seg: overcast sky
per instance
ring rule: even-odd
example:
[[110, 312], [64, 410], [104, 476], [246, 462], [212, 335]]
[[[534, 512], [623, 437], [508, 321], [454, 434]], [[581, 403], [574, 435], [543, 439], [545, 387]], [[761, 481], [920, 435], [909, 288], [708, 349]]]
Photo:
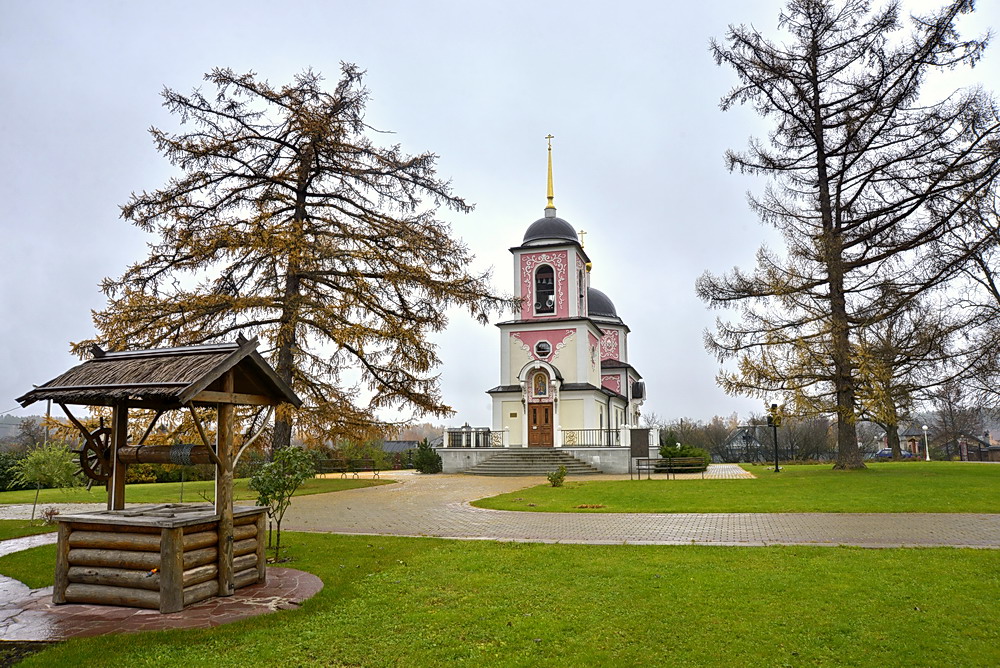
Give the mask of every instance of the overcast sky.
[[[718, 364], [703, 348], [702, 335], [716, 317], [694, 295], [694, 281], [704, 272], [751, 266], [758, 246], [778, 239], [747, 210], [745, 192], [761, 185], [725, 171], [723, 153], [768, 128], [746, 108], [722, 113], [717, 101], [736, 81], [731, 71], [716, 67], [708, 52], [708, 40], [723, 37], [728, 23], [747, 23], [775, 36], [780, 0], [713, 0], [709, 2], [492, 2], [444, 1], [324, 2], [53, 2], [0, 1], [0, 230], [0, 413], [16, 406], [14, 398], [74, 365], [68, 342], [93, 336], [90, 312], [105, 305], [97, 284], [145, 255], [145, 237], [118, 216], [131, 191], [158, 188], [173, 172], [153, 147], [147, 131], [151, 125], [174, 131], [179, 125], [160, 105], [163, 86], [188, 93], [213, 66], [254, 72], [280, 85], [308, 66], [325, 74], [333, 87], [343, 60], [367, 69], [368, 120], [413, 153], [429, 150], [439, 154], [439, 175], [452, 180], [454, 192], [477, 205], [472, 215], [444, 214], [504, 292], [513, 289], [509, 247], [518, 245], [527, 226], [542, 215], [545, 199], [545, 134], [554, 134], [555, 201], [559, 215], [586, 232], [586, 249], [593, 261], [592, 285], [608, 294], [631, 329], [630, 360], [646, 380], [649, 398], [643, 411], [671, 418], [760, 411], [761, 401], [726, 396], [714, 383]], [[456, 312], [440, 337], [443, 395], [459, 413], [448, 424], [490, 424], [489, 388], [499, 383], [499, 332]], [[975, 69], [932, 82], [942, 93], [974, 81], [995, 88], [1000, 79], [1000, 44]], [[991, 0], [960, 24], [969, 36], [1000, 25], [1000, 2]], [[903, 4], [922, 9], [939, 3], [921, 0]]]

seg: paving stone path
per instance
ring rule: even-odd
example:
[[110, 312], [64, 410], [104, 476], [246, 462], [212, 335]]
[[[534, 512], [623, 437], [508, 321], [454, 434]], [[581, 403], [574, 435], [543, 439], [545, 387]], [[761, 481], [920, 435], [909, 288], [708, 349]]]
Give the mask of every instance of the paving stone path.
[[[391, 472], [383, 474], [399, 481], [394, 484], [322, 495], [296, 497], [285, 517], [282, 528], [307, 531], [546, 542], [610, 544], [701, 544], [751, 546], [776, 545], [848, 545], [870, 547], [943, 546], [1000, 548], [1000, 515], [983, 514], [815, 513], [625, 514], [603, 513], [541, 513], [486, 510], [468, 505], [473, 500], [545, 483], [542, 477], [499, 478], [444, 474], [425, 476], [410, 472]], [[738, 466], [713, 467], [712, 477], [741, 477]], [[610, 480], [624, 477], [604, 475], [573, 478]]]

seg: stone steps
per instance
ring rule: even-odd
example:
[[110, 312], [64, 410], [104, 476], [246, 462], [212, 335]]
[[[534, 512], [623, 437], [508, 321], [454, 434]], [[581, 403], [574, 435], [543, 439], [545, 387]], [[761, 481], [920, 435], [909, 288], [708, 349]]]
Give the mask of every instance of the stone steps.
[[576, 475], [597, 474], [601, 471], [575, 458], [567, 452], [552, 449], [520, 448], [499, 453], [465, 472], [472, 475], [493, 476], [543, 476], [558, 469], [560, 465], [565, 466], [567, 475]]

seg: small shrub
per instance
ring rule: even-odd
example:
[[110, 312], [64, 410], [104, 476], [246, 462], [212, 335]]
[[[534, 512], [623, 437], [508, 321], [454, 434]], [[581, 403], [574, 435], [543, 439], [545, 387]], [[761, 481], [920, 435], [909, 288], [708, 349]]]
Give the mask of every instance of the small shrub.
[[58, 509], [50, 506], [43, 509], [42, 514], [42, 520], [45, 525], [54, 525], [56, 522], [56, 517], [60, 514]]
[[16, 476], [15, 481], [19, 484], [35, 488], [36, 494], [33, 503], [31, 520], [34, 520], [40, 488], [67, 488], [79, 485], [82, 481], [75, 475], [78, 465], [67, 445], [57, 442], [51, 442], [47, 445], [36, 447], [15, 464]]
[[426, 438], [418, 444], [416, 456], [414, 458], [414, 466], [419, 472], [429, 474], [440, 473], [443, 468], [443, 463], [439, 454], [433, 450]]
[[32, 485], [20, 483], [17, 478], [17, 465], [20, 460], [24, 458], [25, 454], [16, 452], [0, 452], [0, 491], [5, 490], [14, 490], [31, 489]]
[[291, 498], [300, 484], [314, 475], [315, 470], [313, 457], [309, 452], [295, 447], [286, 447], [275, 453], [272, 462], [260, 466], [249, 482], [249, 488], [259, 493], [257, 503], [268, 508], [268, 514], [276, 523], [275, 562], [280, 557], [280, 533], [283, 516], [291, 502]]
[[565, 465], [560, 465], [556, 471], [547, 473], [546, 476], [552, 487], [559, 487], [563, 486], [567, 472]]

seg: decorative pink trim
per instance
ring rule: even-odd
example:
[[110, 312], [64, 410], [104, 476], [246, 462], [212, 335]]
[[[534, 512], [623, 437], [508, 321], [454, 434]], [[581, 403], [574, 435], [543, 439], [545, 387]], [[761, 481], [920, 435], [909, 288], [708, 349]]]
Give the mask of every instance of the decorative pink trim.
[[606, 330], [601, 340], [601, 360], [613, 359], [614, 360], [620, 360], [620, 340], [619, 336], [620, 332], [617, 330]]
[[[524, 350], [528, 352], [533, 359], [543, 361], [552, 361], [575, 333], [574, 329], [511, 332], [511, 338], [519, 343]], [[538, 342], [543, 340], [548, 341], [552, 346], [552, 354], [547, 358], [540, 358], [535, 353], [535, 347]]]
[[621, 379], [619, 375], [615, 374], [616, 375], [602, 375], [602, 387], [612, 390], [622, 395], [621, 388]]
[[[521, 254], [521, 295], [523, 299], [521, 315], [523, 320], [552, 317], [568, 318], [568, 306], [566, 297], [567, 287], [567, 252], [563, 251], [553, 252], [527, 253]], [[554, 313], [535, 316], [534, 311], [534, 272], [539, 264], [548, 264], [553, 266], [556, 291], [556, 308]]]

